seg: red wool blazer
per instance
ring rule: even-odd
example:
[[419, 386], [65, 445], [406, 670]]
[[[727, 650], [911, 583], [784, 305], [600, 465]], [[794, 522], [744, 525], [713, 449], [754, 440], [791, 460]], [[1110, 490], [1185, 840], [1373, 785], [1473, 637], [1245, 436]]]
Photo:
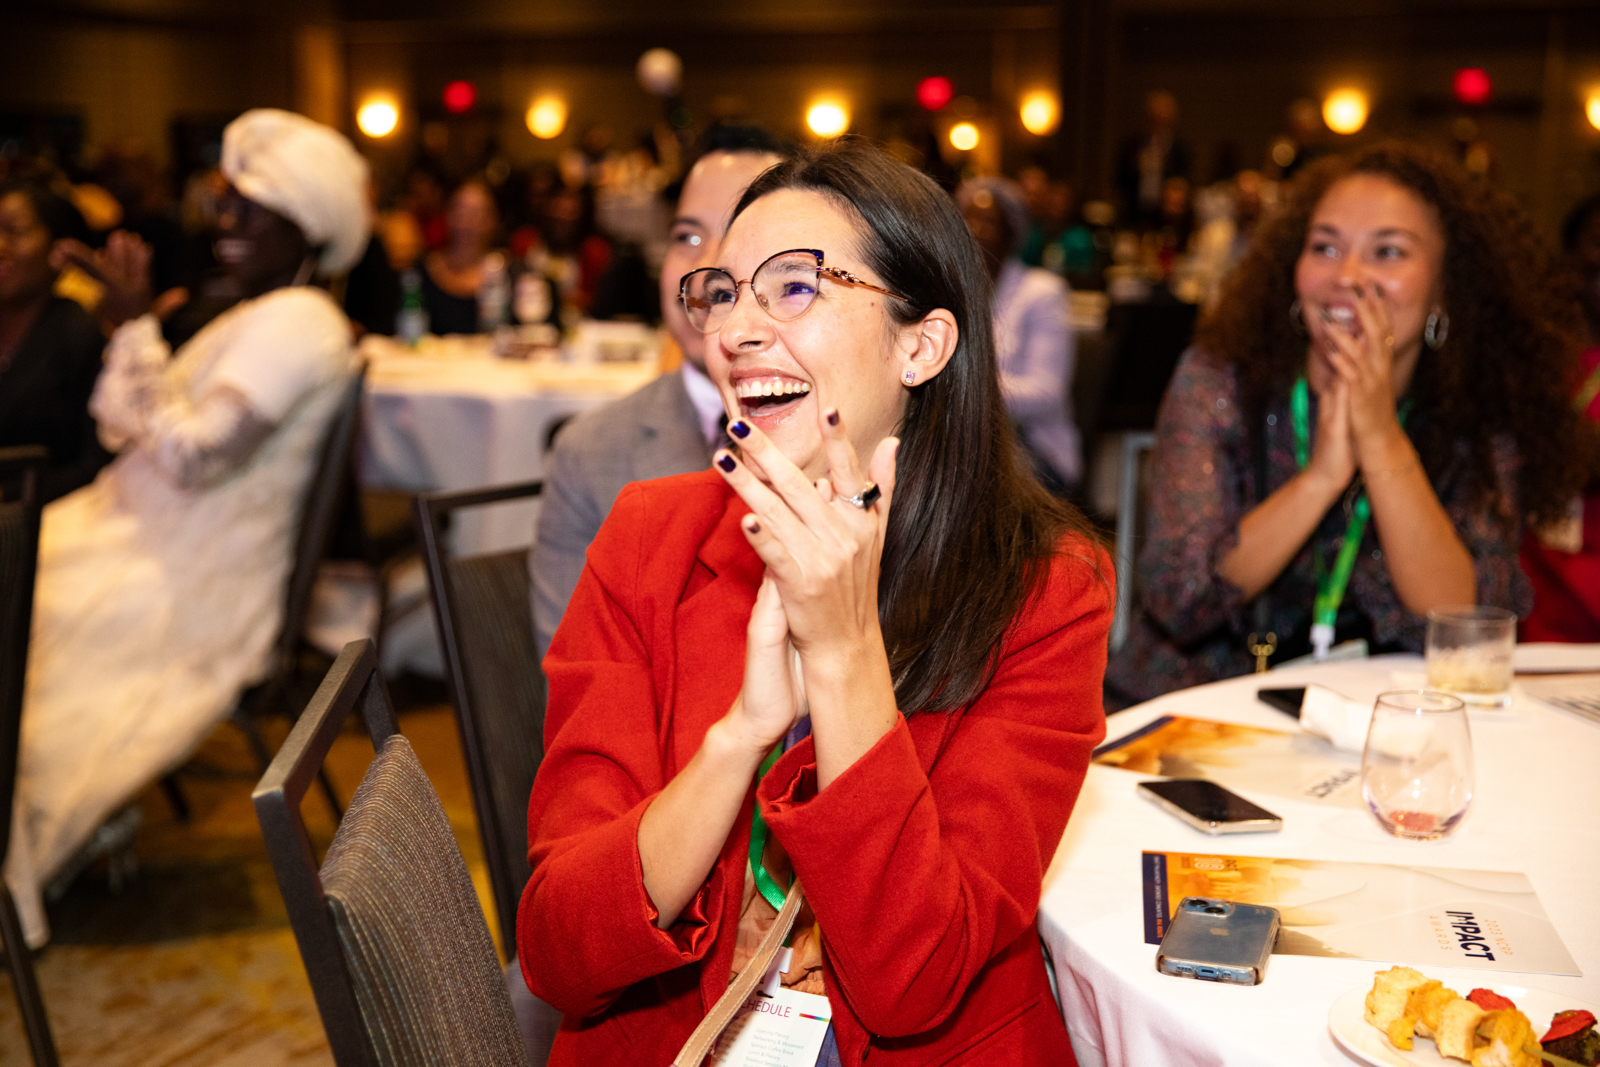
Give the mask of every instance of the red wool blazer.
[[727, 712], [741, 687], [746, 625], [764, 569], [737, 526], [748, 508], [713, 471], [629, 485], [598, 535], [545, 664], [550, 689], [544, 760], [529, 802], [531, 879], [520, 904], [518, 954], [531, 991], [566, 1014], [550, 1064], [664, 1067], [729, 982], [753, 807], [756, 801], [790, 857], [824, 933], [825, 979], [843, 1063], [848, 1067], [964, 1063], [1061, 1065], [1075, 1062], [1050, 991], [1034, 924], [1042, 879], [1080, 789], [1093, 748], [1106, 733], [1100, 696], [1112, 599], [1110, 562], [1082, 540], [1064, 540], [1042, 595], [1031, 600], [1008, 638], [997, 675], [980, 699], [952, 713], [921, 713], [902, 723], [819, 795], [810, 738], [789, 750], [750, 794], [707, 882], [676, 924], [663, 932], [643, 884], [636, 834], [644, 808], [696, 752], [708, 727]]

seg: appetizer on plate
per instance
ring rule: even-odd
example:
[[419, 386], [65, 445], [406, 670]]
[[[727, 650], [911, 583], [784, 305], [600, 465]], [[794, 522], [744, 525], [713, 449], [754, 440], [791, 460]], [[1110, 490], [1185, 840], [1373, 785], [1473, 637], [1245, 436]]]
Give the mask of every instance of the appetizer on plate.
[[1595, 1017], [1587, 1011], [1558, 1012], [1543, 1039], [1537, 1039], [1532, 1022], [1509, 999], [1487, 989], [1474, 989], [1466, 998], [1412, 968], [1399, 966], [1376, 973], [1372, 989], [1365, 997], [1364, 1021], [1383, 1032], [1394, 1048], [1410, 1052], [1416, 1036], [1433, 1039], [1440, 1055], [1471, 1063], [1475, 1067], [1542, 1067], [1546, 1062], [1559, 1067], [1595, 1067], [1600, 1061], [1600, 1036], [1595, 1033]]
[[1569, 1010], [1557, 1013], [1548, 1031], [1541, 1040], [1542, 1047], [1546, 1053], [1557, 1055], [1587, 1067], [1593, 1067], [1600, 1062], [1600, 1034], [1596, 1034], [1596, 1016], [1587, 1010]]

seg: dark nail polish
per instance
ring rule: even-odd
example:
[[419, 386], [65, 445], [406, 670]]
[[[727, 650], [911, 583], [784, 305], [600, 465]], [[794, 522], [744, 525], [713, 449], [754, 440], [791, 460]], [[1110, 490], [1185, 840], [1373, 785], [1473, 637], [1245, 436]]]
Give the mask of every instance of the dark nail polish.
[[751, 429], [750, 425], [741, 419], [729, 423], [727, 428], [730, 433], [741, 440], [748, 437]]
[[1356, 298], [1364, 298], [1365, 294], [1363, 286], [1357, 284], [1352, 287]]
[[750, 533], [755, 534], [761, 532], [761, 527], [759, 522], [753, 520], [748, 523], [747, 528]]
[[1320, 307], [1317, 310], [1320, 318], [1325, 322], [1330, 323], [1334, 321], [1331, 315], [1326, 308]]
[[840, 416], [838, 411], [835, 409], [828, 412], [826, 417], [827, 421], [830, 426], [838, 426]]
[[725, 472], [732, 473], [736, 467], [736, 463], [733, 457], [728, 454], [724, 454], [716, 459], [717, 465]]

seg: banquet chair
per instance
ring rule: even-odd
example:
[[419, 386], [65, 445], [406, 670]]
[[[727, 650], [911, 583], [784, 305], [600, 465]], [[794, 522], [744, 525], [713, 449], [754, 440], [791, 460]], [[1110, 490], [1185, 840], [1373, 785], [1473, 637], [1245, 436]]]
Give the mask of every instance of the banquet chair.
[[541, 481], [480, 490], [426, 494], [416, 498], [416, 517], [442, 649], [444, 665], [468, 772], [505, 955], [514, 957], [516, 909], [531, 872], [527, 860], [527, 816], [529, 793], [543, 755], [542, 743], [546, 692], [532, 625], [526, 549], [458, 559], [448, 556], [449, 518], [460, 509], [535, 497], [542, 491]]
[[[407, 740], [399, 732], [370, 639], [346, 645], [253, 793], [253, 802], [337, 1067], [438, 1064], [527, 1066], [481, 906], [443, 807]], [[303, 799], [347, 718], [359, 706], [376, 752], [319, 868], [301, 813]]]
[[[328, 553], [354, 461], [367, 366], [363, 361], [347, 385], [324, 439], [302, 507], [294, 545], [292, 568], [286, 588], [282, 621], [271, 655], [267, 679], [243, 693], [230, 718], [243, 731], [263, 770], [273, 759], [257, 720], [261, 715], [279, 711], [293, 719], [297, 710], [293, 689], [299, 673], [304, 631], [319, 566]], [[187, 805], [171, 774], [162, 783], [181, 819], [187, 816]], [[318, 770], [319, 783], [336, 820], [340, 815], [340, 801], [326, 773]]]
[[[40, 446], [0, 449], [0, 486], [17, 485], [16, 499], [0, 498], [0, 862], [6, 857], [10, 841], [26, 669], [31, 626], [40, 524], [39, 485], [49, 453]], [[33, 1062], [40, 1067], [54, 1067], [58, 1061], [48, 1016], [10, 888], [0, 878], [0, 933]]]
[[1116, 553], [1116, 597], [1113, 620], [1109, 638], [1109, 651], [1117, 652], [1127, 638], [1133, 612], [1136, 608], [1137, 562], [1136, 543], [1142, 535], [1143, 526], [1140, 513], [1144, 498], [1142, 488], [1145, 456], [1154, 449], [1154, 433], [1140, 431], [1123, 433], [1122, 437], [1115, 547]]

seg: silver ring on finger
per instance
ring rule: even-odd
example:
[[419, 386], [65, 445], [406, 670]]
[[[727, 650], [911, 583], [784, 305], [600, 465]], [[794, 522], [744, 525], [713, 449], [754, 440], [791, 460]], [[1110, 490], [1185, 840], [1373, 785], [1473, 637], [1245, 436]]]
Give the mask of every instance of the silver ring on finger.
[[844, 501], [860, 509], [867, 510], [871, 508], [881, 496], [881, 492], [876, 483], [868, 481], [855, 496], [843, 497]]

